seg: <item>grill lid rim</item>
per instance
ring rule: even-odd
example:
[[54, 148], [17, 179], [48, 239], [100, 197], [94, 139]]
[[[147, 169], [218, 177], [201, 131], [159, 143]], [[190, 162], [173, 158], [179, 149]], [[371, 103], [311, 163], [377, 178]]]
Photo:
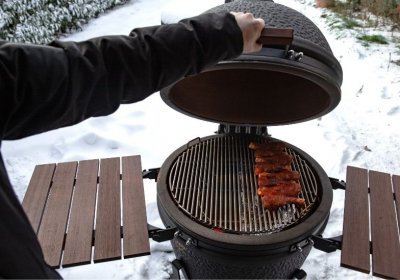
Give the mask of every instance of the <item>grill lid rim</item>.
[[[217, 123], [262, 125], [271, 126], [293, 124], [315, 119], [329, 113], [337, 107], [341, 100], [341, 83], [335, 81], [336, 71], [330, 71], [326, 65], [306, 56], [304, 59], [308, 64], [277, 57], [257, 57], [255, 61], [246, 60], [250, 55], [231, 61], [221, 62], [209, 68], [194, 76], [184, 78], [160, 90], [160, 95], [163, 101], [173, 109], [188, 116], [203, 120]], [[235, 73], [243, 70], [259, 71], [264, 74], [262, 81], [251, 83], [259, 85], [260, 89], [253, 92], [246, 92], [246, 98], [253, 101], [252, 105], [247, 105], [240, 101], [240, 118], [230, 115], [229, 111], [220, 106], [223, 112], [219, 111], [218, 115], [199, 109], [197, 104], [209, 104], [209, 106], [200, 106], [204, 108], [217, 104], [219, 99], [226, 100], [236, 95], [240, 97], [244, 92], [238, 91], [219, 90], [218, 99], [211, 100], [205, 99], [204, 94], [198, 94], [195, 89], [207, 87], [211, 92], [222, 85], [220, 74], [227, 77], [239, 75]], [[294, 104], [299, 104], [294, 100], [291, 109], [284, 114], [271, 117], [266, 114], [253, 116], [255, 102], [264, 100], [260, 97], [262, 90], [269, 104], [280, 104], [280, 96], [284, 96], [285, 100], [290, 98], [290, 92], [285, 88], [280, 90], [280, 94], [275, 93], [271, 96], [268, 92], [268, 72], [280, 76], [298, 80], [298, 91], [300, 95], [304, 95], [304, 101], [311, 100], [311, 96], [307, 96], [311, 84], [323, 99], [317, 104], [306, 102], [311, 109], [296, 110]], [[230, 88], [239, 88], [246, 82], [239, 77], [229, 79], [229, 84], [238, 84]], [[212, 81], [202, 81], [204, 75], [215, 75]], [[185, 90], [185, 97], [192, 96], [193, 98], [181, 99], [181, 90]], [[326, 71], [321, 71], [323, 66]]]

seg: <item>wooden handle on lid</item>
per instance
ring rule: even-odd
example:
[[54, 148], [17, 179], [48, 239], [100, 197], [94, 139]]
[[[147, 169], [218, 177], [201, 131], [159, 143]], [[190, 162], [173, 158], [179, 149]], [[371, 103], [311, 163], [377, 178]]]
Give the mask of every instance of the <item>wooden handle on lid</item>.
[[264, 47], [271, 46], [283, 46], [287, 47], [291, 45], [293, 40], [293, 36], [294, 30], [291, 28], [276, 28], [266, 27], [262, 32], [260, 37], [257, 43], [261, 43]]

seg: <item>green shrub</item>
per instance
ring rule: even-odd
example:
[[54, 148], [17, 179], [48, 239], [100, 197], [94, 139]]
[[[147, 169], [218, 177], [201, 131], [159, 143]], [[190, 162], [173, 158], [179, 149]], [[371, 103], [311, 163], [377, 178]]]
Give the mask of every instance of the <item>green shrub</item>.
[[0, 1], [0, 38], [13, 42], [20, 42], [41, 44], [45, 44], [53, 40], [63, 33], [79, 30], [81, 26], [105, 11], [119, 5], [125, 4], [128, 0], [6, 0]]

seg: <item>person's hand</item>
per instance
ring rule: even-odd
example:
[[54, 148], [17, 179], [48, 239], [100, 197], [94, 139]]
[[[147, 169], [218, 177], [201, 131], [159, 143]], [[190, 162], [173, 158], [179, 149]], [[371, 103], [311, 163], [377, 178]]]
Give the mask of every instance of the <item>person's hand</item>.
[[257, 42], [261, 34], [261, 33], [265, 26], [265, 21], [261, 18], [255, 18], [253, 14], [251, 13], [235, 12], [231, 12], [235, 17], [238, 25], [242, 31], [243, 37], [243, 53], [247, 53], [256, 52], [260, 51], [263, 45]]

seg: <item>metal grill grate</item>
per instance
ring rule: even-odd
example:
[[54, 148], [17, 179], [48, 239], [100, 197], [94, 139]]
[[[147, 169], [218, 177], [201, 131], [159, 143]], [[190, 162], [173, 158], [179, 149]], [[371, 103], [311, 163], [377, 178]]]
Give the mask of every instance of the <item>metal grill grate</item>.
[[254, 171], [254, 157], [252, 152], [248, 147], [250, 142], [263, 142], [267, 141], [265, 137], [234, 135], [225, 135], [221, 137], [208, 138], [192, 145], [178, 156], [169, 173], [168, 182], [171, 194], [178, 206], [182, 210], [194, 220], [211, 228], [227, 232], [248, 234], [269, 233], [280, 231], [298, 222], [311, 211], [318, 198], [318, 191], [316, 178], [304, 159], [292, 149], [287, 148], [287, 152], [294, 157], [292, 168], [300, 172], [301, 176], [300, 182], [302, 189], [300, 196], [305, 199], [306, 207], [299, 210], [293, 205], [288, 205], [273, 211], [267, 210], [262, 207], [260, 198], [257, 194], [257, 181]]

